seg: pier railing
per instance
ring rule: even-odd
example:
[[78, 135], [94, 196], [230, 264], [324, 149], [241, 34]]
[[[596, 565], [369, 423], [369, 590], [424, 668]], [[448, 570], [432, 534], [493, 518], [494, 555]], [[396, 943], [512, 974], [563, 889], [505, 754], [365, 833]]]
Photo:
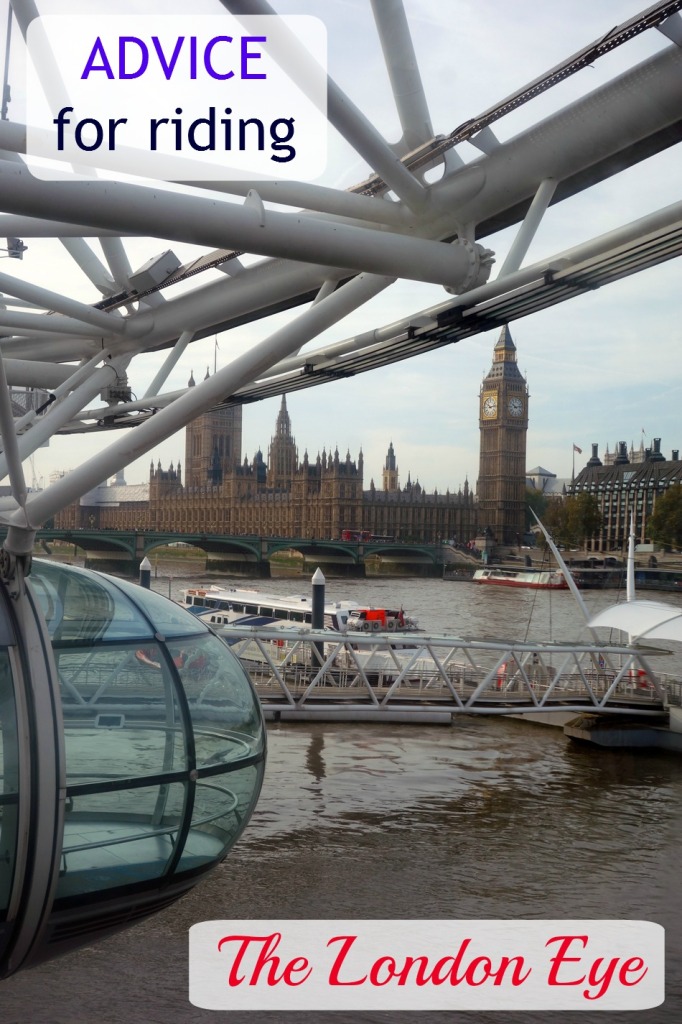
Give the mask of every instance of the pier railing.
[[668, 703], [680, 703], [680, 682], [654, 668], [667, 653], [656, 649], [605, 644], [565, 644], [487, 640], [408, 634], [341, 634], [303, 629], [228, 626], [222, 631], [251, 676], [265, 710], [309, 711], [308, 718], [327, 712], [371, 710], [380, 718], [384, 712], [409, 711], [416, 714], [437, 710], [445, 714], [505, 715], [532, 712], [568, 712], [663, 717]]

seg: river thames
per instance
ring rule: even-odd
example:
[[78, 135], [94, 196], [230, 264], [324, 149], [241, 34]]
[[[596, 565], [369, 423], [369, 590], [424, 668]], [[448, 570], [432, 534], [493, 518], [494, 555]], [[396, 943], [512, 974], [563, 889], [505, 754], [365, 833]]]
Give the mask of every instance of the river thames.
[[[680, 853], [682, 849], [682, 757], [649, 752], [607, 751], [571, 744], [560, 730], [508, 720], [466, 717], [449, 726], [350, 724], [272, 724], [269, 728], [269, 756], [264, 789], [252, 822], [226, 862], [202, 885], [170, 909], [125, 932], [0, 984], [0, 1020], [5, 1024], [91, 1024], [196, 1024], [224, 1019], [237, 1024], [283, 1024], [322, 1019], [332, 1024], [490, 1022], [644, 1021], [648, 1024], [677, 1024], [682, 1018], [682, 899], [680, 895]], [[213, 1012], [192, 1007], [187, 997], [187, 931], [196, 922], [222, 918], [453, 919], [617, 919], [654, 921], [666, 927], [666, 1003], [642, 1012], [493, 1012], [313, 1013]], [[583, 635], [580, 615], [570, 594], [503, 590], [435, 579], [328, 580], [327, 596], [403, 607], [428, 631], [503, 638], [571, 640]], [[257, 585], [282, 594], [304, 591], [302, 580], [277, 579]], [[586, 593], [592, 612], [616, 600], [616, 591]], [[682, 595], [649, 595], [681, 606]], [[660, 668], [679, 670], [679, 651]], [[186, 582], [179, 575], [169, 586], [174, 597]], [[169, 583], [159, 575], [153, 588], [167, 594]]]

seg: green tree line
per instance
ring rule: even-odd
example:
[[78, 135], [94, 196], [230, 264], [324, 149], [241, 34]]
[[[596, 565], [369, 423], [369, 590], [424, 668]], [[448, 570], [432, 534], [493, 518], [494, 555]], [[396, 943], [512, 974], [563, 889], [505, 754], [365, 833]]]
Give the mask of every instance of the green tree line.
[[648, 519], [647, 532], [651, 539], [663, 547], [676, 548], [682, 548], [682, 485], [677, 484], [671, 487], [663, 494], [658, 497], [653, 515]]
[[[585, 493], [559, 499], [548, 499], [537, 491], [528, 490], [526, 494], [527, 506], [527, 529], [536, 525], [530, 509], [536, 513], [557, 544], [567, 547], [583, 547], [588, 539], [599, 534], [602, 527], [602, 514], [596, 496]], [[682, 485], [677, 484], [658, 496], [653, 514], [648, 518], [646, 526], [647, 539], [665, 548], [682, 548]]]
[[[595, 496], [585, 493], [559, 499], [548, 500], [545, 496], [529, 490], [527, 494], [528, 508], [534, 511], [557, 544], [571, 548], [583, 547], [588, 539], [601, 531], [602, 517], [598, 501]], [[536, 524], [529, 510], [528, 517], [530, 526]]]

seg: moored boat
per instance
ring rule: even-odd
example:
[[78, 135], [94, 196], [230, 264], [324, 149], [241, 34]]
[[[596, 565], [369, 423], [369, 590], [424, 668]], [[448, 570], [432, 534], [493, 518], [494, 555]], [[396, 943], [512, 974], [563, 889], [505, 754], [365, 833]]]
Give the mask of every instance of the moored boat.
[[416, 619], [404, 613], [403, 609], [369, 608], [358, 608], [351, 611], [347, 623], [347, 629], [351, 631], [374, 632], [410, 632], [418, 630], [418, 623]]
[[568, 589], [568, 584], [563, 572], [559, 570], [544, 570], [496, 568], [491, 567], [476, 570], [473, 577], [474, 583], [540, 589]]
[[[312, 598], [306, 595], [296, 594], [284, 596], [255, 590], [211, 585], [204, 587], [188, 588], [182, 591], [183, 605], [211, 625], [224, 625], [236, 623], [255, 626], [284, 622], [312, 625]], [[324, 611], [324, 626], [345, 632], [347, 620], [352, 610], [358, 608], [357, 603], [351, 601], [325, 602]]]
[[[287, 624], [312, 625], [312, 598], [306, 595], [296, 594], [285, 596], [254, 590], [214, 586], [188, 588], [182, 591], [182, 605], [216, 628], [237, 623], [246, 626], [261, 626]], [[411, 631], [417, 629], [417, 621], [400, 610], [376, 608], [346, 600], [324, 603], [324, 627], [341, 632], [352, 631], [377, 632]]]

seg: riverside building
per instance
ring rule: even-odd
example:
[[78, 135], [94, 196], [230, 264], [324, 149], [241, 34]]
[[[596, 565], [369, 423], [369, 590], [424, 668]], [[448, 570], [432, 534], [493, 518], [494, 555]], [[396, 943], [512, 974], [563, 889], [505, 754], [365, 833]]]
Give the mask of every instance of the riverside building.
[[54, 526], [65, 529], [157, 530], [191, 534], [254, 535], [314, 539], [340, 539], [343, 532], [367, 533], [397, 540], [432, 543], [455, 538], [463, 544], [475, 538], [477, 527], [475, 500], [467, 482], [456, 492], [426, 492], [417, 480], [401, 487], [393, 444], [389, 444], [379, 489], [371, 478], [367, 489], [364, 485], [364, 458], [361, 450], [356, 460], [325, 449], [311, 460], [306, 451], [300, 459], [285, 398], [283, 397], [266, 459], [260, 449], [251, 461], [241, 458], [242, 406], [220, 408], [200, 416], [186, 428], [184, 476], [180, 462], [165, 469], [151, 462], [149, 484], [130, 487], [103, 484], [57, 515]]
[[58, 514], [53, 525], [59, 529], [155, 530], [191, 534], [246, 535], [315, 539], [339, 539], [348, 534], [422, 543], [453, 542], [467, 546], [483, 533], [490, 543], [517, 544], [524, 531], [526, 439], [528, 424], [528, 389], [516, 363], [516, 349], [507, 326], [495, 344], [492, 366], [480, 389], [480, 455], [477, 494], [466, 481], [457, 491], [427, 492], [409, 473], [402, 487], [394, 444], [389, 444], [378, 487], [372, 478], [365, 487], [363, 451], [355, 459], [324, 449], [313, 459], [299, 456], [284, 396], [266, 457], [260, 449], [251, 460], [242, 456], [242, 405], [225, 406], [201, 415], [186, 427], [184, 469], [179, 462], [166, 468], [152, 462], [148, 484], [126, 486], [118, 480], [95, 489]]
[[593, 550], [624, 550], [628, 539], [631, 517], [634, 519], [636, 543], [648, 542], [647, 524], [655, 508], [657, 499], [671, 487], [682, 483], [682, 463], [679, 456], [679, 449], [672, 450], [670, 459], [661, 451], [661, 438], [654, 438], [651, 448], [628, 449], [626, 442], [618, 442], [613, 455], [606, 456], [603, 462], [599, 457], [597, 444], [592, 444], [592, 454], [586, 465], [567, 488], [568, 493], [574, 495], [587, 493], [597, 497], [602, 515], [602, 526], [599, 534], [590, 540], [588, 546]]

